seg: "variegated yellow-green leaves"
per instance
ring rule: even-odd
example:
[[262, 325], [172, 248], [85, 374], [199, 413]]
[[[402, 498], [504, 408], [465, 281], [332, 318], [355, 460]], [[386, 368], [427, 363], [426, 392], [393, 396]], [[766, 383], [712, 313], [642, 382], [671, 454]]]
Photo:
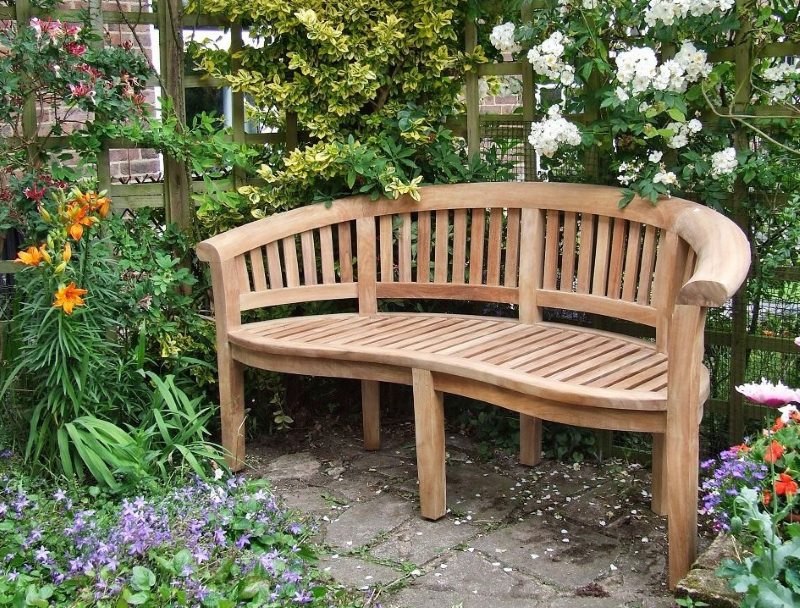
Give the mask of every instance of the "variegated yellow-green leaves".
[[234, 21], [250, 22], [249, 35], [253, 41], [234, 54], [202, 49], [197, 51], [200, 68], [205, 72], [228, 82], [234, 91], [245, 92], [252, 100], [251, 115], [264, 123], [278, 126], [285, 111], [297, 113], [300, 129], [319, 139], [327, 139], [339, 134], [363, 134], [365, 129], [380, 124], [380, 116], [395, 116], [397, 111], [411, 103], [424, 107], [430, 116], [438, 116], [452, 109], [461, 86], [463, 71], [484, 60], [482, 50], [468, 55], [460, 50], [461, 17], [456, 12], [458, 0], [423, 0], [412, 2], [381, 0], [308, 0], [290, 3], [280, 0], [199, 0], [195, 9]]

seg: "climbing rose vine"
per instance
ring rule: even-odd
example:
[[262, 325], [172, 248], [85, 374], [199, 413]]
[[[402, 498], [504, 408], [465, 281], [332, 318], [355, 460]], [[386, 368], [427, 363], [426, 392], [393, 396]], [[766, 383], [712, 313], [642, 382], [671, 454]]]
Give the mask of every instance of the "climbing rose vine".
[[[744, 166], [780, 154], [800, 155], [800, 127], [792, 125], [773, 131], [761, 122], [750, 146], [734, 145], [730, 120], [726, 120], [736, 93], [735, 70], [730, 55], [717, 53], [716, 62], [710, 60], [715, 50], [727, 47], [745, 22], [754, 44], [798, 40], [795, 19], [780, 2], [756, 2], [736, 9], [734, 0], [668, 0], [598, 2], [574, 0], [561, 0], [533, 12], [532, 20], [520, 25], [507, 21], [495, 27], [488, 39], [504, 59], [527, 60], [533, 68], [545, 118], [533, 122], [529, 140], [542, 160], [542, 167], [557, 176], [583, 163], [574, 156], [577, 149], [599, 149], [600, 166], [595, 178], [615, 174], [622, 189], [621, 204], [626, 204], [637, 194], [654, 201], [675, 191], [693, 191], [712, 204], [725, 200], [737, 174], [753, 175]], [[751, 104], [760, 105], [778, 104], [774, 114], [789, 115], [800, 108], [800, 69], [797, 62], [780, 58], [765, 58], [753, 62]]]

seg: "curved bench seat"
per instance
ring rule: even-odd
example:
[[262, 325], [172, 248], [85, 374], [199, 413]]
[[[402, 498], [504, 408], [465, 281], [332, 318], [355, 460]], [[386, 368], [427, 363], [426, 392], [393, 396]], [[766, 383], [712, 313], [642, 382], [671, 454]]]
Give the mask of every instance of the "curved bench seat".
[[[552, 323], [524, 324], [515, 319], [417, 313], [389, 313], [364, 316], [353, 313], [290, 318], [244, 325], [228, 334], [235, 358], [243, 357], [252, 365], [258, 358], [239, 355], [244, 352], [309, 358], [306, 363], [309, 374], [324, 375], [329, 361], [361, 362], [421, 369], [486, 382], [533, 397], [584, 406], [627, 410], [666, 411], [667, 356], [656, 351], [655, 343], [591, 329]], [[262, 366], [270, 370], [275, 363], [270, 359]], [[596, 421], [584, 421], [585, 425], [596, 429]], [[707, 373], [702, 373], [706, 379], [704, 393], [708, 392]]]

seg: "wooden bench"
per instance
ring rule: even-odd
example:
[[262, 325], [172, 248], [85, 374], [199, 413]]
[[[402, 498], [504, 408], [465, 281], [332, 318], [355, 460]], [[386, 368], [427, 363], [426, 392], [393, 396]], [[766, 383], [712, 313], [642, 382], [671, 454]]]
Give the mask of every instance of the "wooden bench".
[[[676, 198], [653, 205], [638, 199], [620, 211], [617, 188], [545, 183], [489, 183], [425, 187], [419, 203], [405, 197], [395, 201], [356, 197], [282, 213], [221, 234], [197, 245], [200, 259], [210, 262], [216, 318], [223, 443], [233, 469], [241, 468], [245, 454], [244, 431], [243, 365], [281, 372], [361, 379], [365, 449], [379, 448], [379, 381], [413, 385], [421, 513], [432, 520], [445, 515], [445, 445], [442, 394], [451, 392], [520, 412], [520, 462], [534, 466], [541, 458], [541, 419], [592, 428], [644, 432], [653, 434], [652, 510], [669, 518], [669, 581], [672, 586], [688, 569], [695, 555], [698, 472], [698, 428], [710, 380], [702, 362], [705, 307], [723, 305], [745, 279], [750, 259], [748, 240], [733, 222], [705, 207]], [[446, 299], [514, 304], [517, 319], [447, 314], [379, 313], [378, 301], [383, 298]], [[545, 308], [577, 311], [626, 320], [655, 328], [655, 342], [541, 319]], [[298, 317], [242, 324], [242, 312], [267, 306], [338, 299], [357, 299], [358, 313]]]

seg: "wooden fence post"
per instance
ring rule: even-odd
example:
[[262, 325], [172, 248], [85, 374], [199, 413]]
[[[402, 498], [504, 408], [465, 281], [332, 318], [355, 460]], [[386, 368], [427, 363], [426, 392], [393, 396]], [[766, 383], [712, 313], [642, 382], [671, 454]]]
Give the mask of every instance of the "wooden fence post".
[[[102, 0], [90, 0], [88, 6], [90, 21], [92, 29], [99, 38], [91, 43], [94, 49], [102, 49], [104, 45], [104, 27], [102, 7]], [[106, 145], [97, 153], [96, 164], [97, 183], [98, 191], [108, 190], [111, 185], [110, 154]]]
[[[744, 434], [744, 397], [734, 389], [739, 384], [744, 383], [748, 356], [747, 341], [747, 280], [733, 298], [731, 356], [729, 387], [729, 401], [728, 444], [740, 442]], [[746, 20], [740, 20], [741, 26], [734, 40], [736, 93], [734, 101], [734, 113], [743, 113], [749, 104], [751, 93], [750, 79], [752, 68], [753, 45], [750, 33], [751, 28]], [[749, 237], [747, 202], [748, 188], [741, 176], [737, 176], [732, 197], [733, 219]], [[737, 153], [749, 149], [749, 134], [747, 128], [736, 122], [733, 138], [733, 143]], [[752, 4], [752, 0], [736, 0], [736, 10], [740, 15], [748, 4]]]
[[[472, 158], [480, 153], [480, 117], [479, 110], [480, 106], [479, 79], [477, 70], [473, 69], [466, 73], [465, 78], [466, 116], [467, 144], [468, 156]], [[468, 18], [465, 28], [465, 50], [472, 53], [477, 45], [477, 26], [474, 20]]]
[[[162, 0], [158, 6], [158, 18], [160, 41], [160, 49], [161, 77], [163, 86], [162, 97], [167, 97], [172, 101], [173, 109], [182, 129], [186, 129], [185, 94], [183, 85], [184, 67], [184, 49], [182, 27], [184, 9], [182, 0]], [[194, 218], [194, 208], [191, 196], [191, 180], [187, 164], [164, 155], [165, 205], [166, 220], [177, 224], [182, 230], [191, 232]]]
[[[534, 73], [532, 64], [526, 58], [522, 60], [522, 117], [526, 127], [533, 122], [535, 117], [536, 105]], [[534, 149], [528, 138], [529, 131], [523, 133], [524, 167], [524, 181], [538, 181], [538, 160]], [[523, 23], [531, 21], [533, 17], [533, 8], [531, 4], [525, 4], [522, 9], [521, 14]]]

